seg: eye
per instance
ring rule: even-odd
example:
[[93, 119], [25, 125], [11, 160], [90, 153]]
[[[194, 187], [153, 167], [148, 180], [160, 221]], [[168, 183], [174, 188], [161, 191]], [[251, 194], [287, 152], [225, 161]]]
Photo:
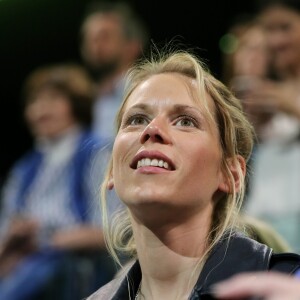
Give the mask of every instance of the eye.
[[185, 127], [197, 127], [198, 123], [193, 117], [187, 116], [181, 116], [176, 120], [175, 124], [176, 126]]
[[135, 114], [130, 116], [126, 119], [125, 124], [127, 126], [134, 126], [147, 125], [149, 124], [149, 120], [148, 119], [145, 115], [139, 114]]

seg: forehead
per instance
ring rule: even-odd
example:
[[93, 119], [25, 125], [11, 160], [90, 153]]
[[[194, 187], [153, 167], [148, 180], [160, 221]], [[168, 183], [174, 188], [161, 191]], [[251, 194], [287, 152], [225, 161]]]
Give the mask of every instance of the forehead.
[[154, 75], [138, 85], [133, 91], [127, 100], [126, 107], [127, 108], [139, 103], [147, 103], [153, 105], [169, 104], [170, 105], [175, 104], [188, 105], [196, 107], [202, 110], [205, 106], [209, 105], [209, 110], [214, 109], [213, 101], [206, 91], [199, 92], [197, 84], [195, 80], [183, 75], [176, 73], [164, 73]]
[[105, 28], [118, 28], [122, 25], [120, 24], [121, 20], [120, 18], [116, 13], [112, 12], [101, 13], [99, 12], [100, 13], [95, 13], [88, 17], [83, 26], [83, 30], [85, 34], [88, 34], [97, 33], [100, 29]]
[[288, 7], [280, 5], [275, 5], [268, 8], [260, 14], [259, 19], [263, 25], [267, 26], [274, 23], [274, 24], [282, 22], [289, 22], [294, 21], [300, 19], [300, 14], [294, 10]]
[[242, 43], [247, 44], [258, 42], [263, 43], [263, 42], [266, 43], [265, 38], [265, 31], [260, 27], [257, 26], [249, 28], [243, 35], [242, 34], [241, 41]]

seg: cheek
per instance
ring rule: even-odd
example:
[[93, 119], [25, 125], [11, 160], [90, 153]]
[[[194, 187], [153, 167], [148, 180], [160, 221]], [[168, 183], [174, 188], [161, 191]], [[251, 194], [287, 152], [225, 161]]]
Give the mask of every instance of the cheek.
[[298, 33], [296, 33], [294, 38], [295, 42], [295, 43], [297, 46], [298, 51], [300, 47], [300, 29], [299, 27], [297, 32]]
[[127, 171], [134, 155], [136, 151], [135, 149], [136, 141], [136, 137], [134, 136], [130, 136], [133, 134], [126, 134], [118, 133], [116, 137], [113, 149], [113, 158], [114, 164], [113, 162], [114, 177], [114, 179], [117, 175], [118, 177], [123, 176], [126, 171], [121, 171], [125, 168]]
[[58, 103], [54, 106], [53, 104], [52, 109], [52, 111], [54, 114], [55, 112], [58, 117], [67, 119], [72, 117], [72, 111], [71, 107], [68, 103], [60, 102], [62, 103]]
[[52, 107], [52, 109], [49, 109], [49, 115], [52, 121], [58, 125], [63, 126], [67, 126], [76, 122], [75, 116], [74, 116], [70, 106], [66, 105], [59, 105], [55, 107]]
[[131, 143], [129, 144], [127, 140], [124, 136], [117, 135], [114, 145], [112, 155], [113, 159], [113, 163], [112, 176], [113, 180], [114, 188], [117, 194], [121, 199], [126, 198], [126, 194], [130, 185], [130, 176], [127, 175], [130, 171], [129, 165], [131, 161], [130, 156]]
[[117, 136], [116, 136], [113, 148], [113, 156], [114, 166], [118, 165], [120, 159], [124, 154], [126, 150], [127, 146], [127, 142], [126, 137], [123, 136], [125, 135], [117, 134]]
[[27, 122], [31, 123], [34, 119], [34, 115], [31, 108], [26, 108], [24, 112], [24, 117]]
[[216, 154], [218, 153], [214, 153], [207, 151], [203, 151], [200, 157], [198, 153], [199, 158], [195, 160], [192, 166], [195, 172], [199, 172], [199, 169], [204, 170], [202, 173], [205, 177], [214, 175], [214, 176], [218, 173], [220, 165], [220, 156]]
[[194, 147], [194, 149], [187, 157], [189, 158], [188, 163], [193, 174], [197, 174], [203, 180], [207, 180], [210, 178], [217, 178], [220, 170], [221, 160], [221, 152], [218, 146], [214, 143], [208, 143], [208, 145], [204, 145], [200, 147]]

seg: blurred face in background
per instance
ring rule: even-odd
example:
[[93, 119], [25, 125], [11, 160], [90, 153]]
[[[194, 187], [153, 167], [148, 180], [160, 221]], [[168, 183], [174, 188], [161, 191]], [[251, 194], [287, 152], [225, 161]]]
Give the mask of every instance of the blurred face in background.
[[33, 135], [33, 136], [41, 138], [54, 138], [58, 136], [76, 123], [76, 121], [73, 115], [72, 108], [70, 102], [68, 98], [64, 93], [57, 89], [49, 87], [46, 87], [36, 92], [29, 100], [26, 105], [25, 112], [25, 118]]
[[239, 39], [239, 45], [237, 50], [233, 57], [234, 72], [235, 76], [257, 76], [261, 77], [265, 76], [268, 72], [270, 59], [269, 51], [266, 40], [266, 36], [264, 31], [261, 27], [257, 26], [252, 26], [241, 35]]
[[99, 13], [90, 16], [85, 23], [83, 27], [83, 36], [81, 48], [81, 51], [83, 59], [94, 76], [100, 78], [108, 73], [113, 72], [122, 61], [126, 39], [123, 32], [120, 18], [116, 15], [112, 13], [108, 14], [103, 14]]
[[300, 13], [284, 6], [277, 5], [266, 9], [260, 16], [260, 20], [267, 32], [267, 40], [274, 56], [274, 67], [279, 71], [290, 71], [300, 66]]

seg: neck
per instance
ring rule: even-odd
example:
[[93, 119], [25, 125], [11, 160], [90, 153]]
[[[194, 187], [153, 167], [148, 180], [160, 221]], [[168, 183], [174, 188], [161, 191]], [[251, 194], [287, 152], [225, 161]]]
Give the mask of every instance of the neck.
[[116, 72], [106, 77], [98, 83], [98, 90], [100, 94], [102, 94], [111, 93], [116, 87], [116, 86], [124, 76], [124, 71], [121, 69]]
[[76, 124], [72, 124], [72, 125], [62, 130], [58, 133], [54, 135], [42, 136], [38, 136], [36, 139], [38, 148], [43, 148], [47, 147], [61, 143], [65, 141], [72, 140], [76, 138], [83, 128], [80, 126]]
[[154, 232], [140, 224], [135, 224], [134, 231], [140, 265], [141, 265], [142, 275], [141, 294], [145, 297], [141, 299], [173, 299], [188, 299], [189, 296], [199, 276], [203, 263], [203, 256], [207, 247], [206, 239], [209, 228], [208, 224], [199, 224], [199, 220], [196, 225], [193, 221], [187, 224], [174, 226], [171, 228], [160, 229], [160, 232]]

